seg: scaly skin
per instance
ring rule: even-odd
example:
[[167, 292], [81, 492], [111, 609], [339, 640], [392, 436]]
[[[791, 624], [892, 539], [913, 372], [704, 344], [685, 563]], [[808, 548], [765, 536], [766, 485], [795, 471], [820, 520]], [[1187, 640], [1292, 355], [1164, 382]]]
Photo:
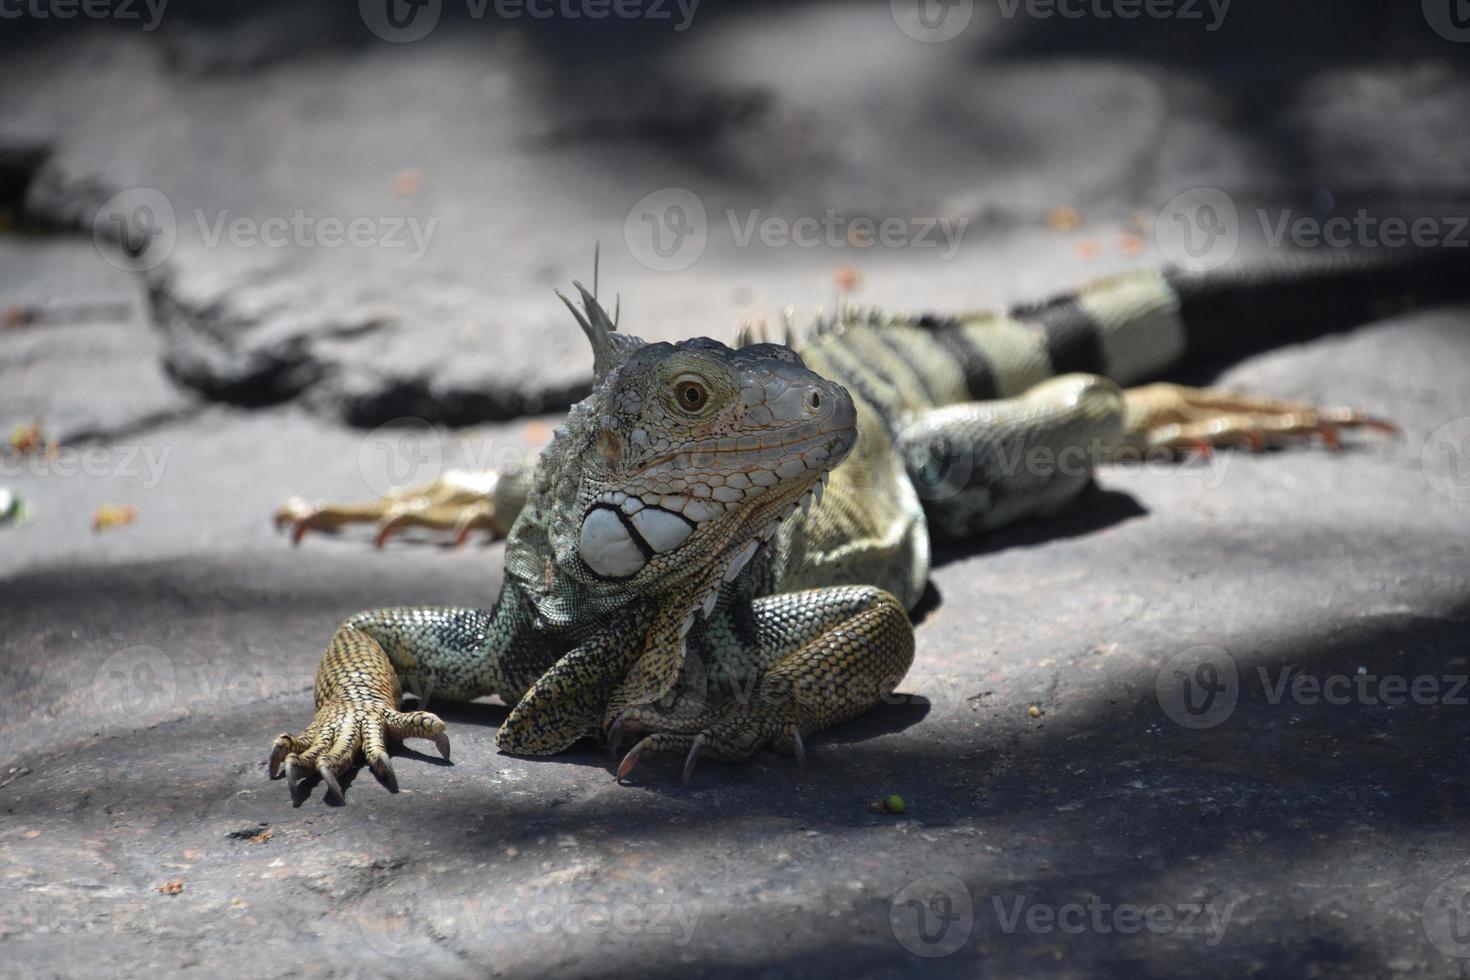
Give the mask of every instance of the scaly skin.
[[399, 680], [426, 701], [496, 694], [514, 707], [496, 738], [503, 752], [528, 755], [557, 753], [582, 737], [602, 738], [615, 753], [629, 735], [643, 735], [616, 770], [621, 779], [652, 751], [684, 752], [686, 781], [701, 755], [739, 761], [768, 746], [803, 757], [807, 735], [869, 709], [897, 686], [913, 660], [914, 638], [907, 612], [920, 599], [929, 570], [930, 534], [953, 540], [1065, 505], [1088, 483], [1091, 471], [1037, 468], [1033, 453], [1101, 462], [1142, 450], [1175, 451], [1316, 437], [1335, 445], [1339, 428], [1383, 425], [1360, 413], [1167, 385], [1121, 389], [1175, 362], [1191, 342], [1183, 311], [1197, 294], [1206, 320], [1221, 314], [1218, 294], [1144, 273], [1116, 278], [1040, 307], [939, 319], [844, 310], [793, 348], [745, 340], [736, 350], [709, 339], [653, 345], [621, 333], [587, 290], [574, 314], [594, 347], [595, 390], [572, 410], [532, 472], [461, 475], [366, 506], [287, 504], [276, 518], [302, 532], [365, 520], [380, 521], [379, 544], [399, 526], [507, 531], [505, 586], [492, 610], [423, 608], [374, 610], [353, 616], [333, 636], [318, 672], [315, 719], [302, 735], [280, 735], [271, 756], [272, 776], [284, 765], [291, 784], [314, 769], [339, 797], [338, 775], [360, 752], [391, 783], [385, 738], [431, 737], [448, 756], [444, 722], [428, 712], [398, 713]]

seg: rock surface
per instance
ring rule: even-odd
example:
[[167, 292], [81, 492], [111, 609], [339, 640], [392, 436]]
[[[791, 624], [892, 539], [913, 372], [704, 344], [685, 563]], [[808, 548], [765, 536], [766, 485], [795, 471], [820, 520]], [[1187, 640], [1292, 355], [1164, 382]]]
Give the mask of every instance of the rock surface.
[[[594, 746], [548, 762], [500, 757], [492, 744], [504, 707], [441, 707], [453, 728], [455, 764], [403, 752], [396, 797], [359, 772], [345, 807], [325, 806], [318, 790], [298, 809], [263, 770], [270, 738], [309, 717], [311, 668], [327, 634], [350, 610], [386, 602], [477, 603], [496, 589], [499, 545], [451, 552], [406, 542], [375, 553], [361, 535], [311, 540], [294, 552], [265, 525], [270, 505], [289, 491], [360, 498], [375, 480], [359, 469], [363, 440], [293, 411], [209, 413], [137, 438], [169, 463], [156, 487], [124, 474], [10, 479], [32, 503], [32, 521], [4, 533], [0, 795], [0, 924], [7, 964], [23, 972], [93, 975], [187, 968], [259, 974], [374, 972], [398, 964], [434, 975], [647, 972], [657, 975], [796, 975], [816, 972], [1089, 975], [1457, 975], [1432, 902], [1462, 896], [1467, 782], [1461, 762], [1470, 715], [1451, 688], [1470, 671], [1465, 464], [1429, 438], [1445, 421], [1470, 416], [1460, 372], [1470, 309], [1411, 317], [1251, 360], [1227, 376], [1236, 385], [1368, 407], [1402, 422], [1405, 438], [1338, 454], [1221, 455], [1218, 470], [1107, 470], [1097, 492], [1054, 526], [1016, 528], [973, 550], [947, 552], [933, 579], [940, 600], [919, 628], [919, 657], [896, 703], [815, 739], [807, 771], [771, 755], [742, 767], [705, 766], [684, 790], [673, 761], [656, 760], [619, 787]], [[1238, 704], [1213, 728], [1183, 728], [1164, 710], [1176, 657], [1193, 665], [1202, 645], [1222, 649], [1238, 671]], [[954, 954], [921, 962], [906, 899], [909, 884], [953, 875], [972, 898], [969, 936]], [[1379, 689], [1384, 675], [1435, 679], [1440, 704], [1335, 703], [1275, 691], [1301, 674]], [[98, 535], [86, 530], [87, 513], [104, 501], [136, 503], [138, 524]], [[526, 442], [518, 428], [475, 430], [470, 445]], [[1173, 917], [1138, 932], [1130, 914], [1158, 904]], [[868, 803], [895, 792], [907, 801], [904, 816], [875, 814]], [[1087, 913], [1084, 927], [1013, 916]]]
[[[391, 483], [385, 454], [411, 436], [419, 465], [396, 479], [420, 483], [450, 465], [496, 463], [543, 439], [548, 418], [442, 428], [552, 404], [576, 392], [590, 362], [549, 290], [586, 273], [591, 240], [603, 239], [603, 289], [623, 292], [625, 317], [650, 337], [718, 331], [779, 303], [831, 300], [831, 267], [853, 261], [846, 249], [738, 248], [721, 209], [980, 216], [953, 261], [911, 248], [863, 252], [864, 301], [949, 308], [1037, 294], [1152, 256], [1117, 244], [1129, 211], [1199, 182], [1262, 192], [1305, 181], [1436, 194], [1466, 188], [1462, 82], [1442, 39], [1349, 22], [1335, 43], [1402, 56], [1345, 70], [1309, 52], [1271, 79], [1272, 31], [1252, 61], [1250, 24], [1228, 44], [1126, 42], [1096, 58], [1070, 24], [992, 23], [970, 40], [923, 46], [897, 31], [887, 9], [757, 5], [702, 22], [677, 44], [633, 33], [612, 53], [579, 32], [444, 30], [415, 45], [384, 46], [312, 13], [261, 16], [226, 38], [207, 20], [146, 37], [39, 31], [0, 59], [0, 144], [47, 150], [26, 191], [36, 221], [79, 229], [118, 188], [159, 187], [183, 218], [174, 254], [140, 281], [106, 263], [86, 235], [0, 236], [0, 310], [38, 311], [36, 322], [0, 328], [0, 434], [34, 417], [62, 444], [54, 458], [0, 455], [0, 485], [26, 500], [30, 519], [0, 528], [0, 958], [15, 974], [95, 976], [148, 973], [753, 976], [1460, 976], [1469, 951], [1454, 932], [1470, 891], [1467, 831], [1470, 644], [1470, 306], [1422, 312], [1248, 358], [1219, 377], [1235, 387], [1363, 408], [1398, 421], [1405, 434], [1339, 452], [1221, 453], [1209, 467], [1107, 467], [1097, 489], [1061, 518], [942, 552], [914, 666], [895, 703], [813, 739], [808, 769], [771, 755], [737, 768], [706, 764], [686, 790], [673, 760], [654, 760], [619, 787], [593, 745], [547, 762], [501, 757], [492, 744], [503, 705], [435, 706], [450, 721], [455, 763], [403, 751], [396, 796], [359, 771], [341, 808], [313, 793], [298, 809], [264, 771], [271, 738], [309, 718], [313, 664], [336, 623], [376, 603], [487, 603], [498, 587], [501, 548], [401, 541], [378, 553], [361, 532], [289, 547], [267, 520], [287, 495], [361, 500]], [[298, 207], [315, 214], [439, 217], [431, 246], [416, 263], [389, 249], [212, 249], [188, 238], [194, 208], [266, 217]], [[623, 241], [623, 217], [645, 193], [696, 185], [713, 218], [706, 253], [679, 273], [641, 267]], [[1226, 685], [1200, 717], [1181, 708], [1182, 678]], [[1287, 93], [1260, 118], [1232, 118], [1242, 90]], [[136, 507], [136, 523], [95, 533], [89, 521], [100, 506]], [[627, 60], [670, 82], [626, 99]], [[1056, 204], [1082, 207], [1080, 230], [1041, 227]], [[1281, 35], [1302, 47], [1308, 15], [1282, 13]], [[907, 803], [903, 816], [869, 809], [892, 793]], [[417, 426], [350, 430], [407, 414]], [[728, 99], [756, 90], [761, 110]]]
[[[1470, 80], [1416, 10], [1345, 16], [1337, 4], [1314, 2], [1291, 14], [1242, 8], [1223, 24], [1139, 21], [1110, 41], [1078, 38], [1079, 23], [1017, 19], [980, 4], [961, 35], [943, 44], [916, 42], [888, 5], [753, 5], [740, 10], [698, 10], [691, 24], [618, 21], [591, 35], [587, 24], [454, 16], [415, 44], [381, 44], [353, 14], [266, 13], [228, 25], [165, 19], [155, 31], [72, 32], [11, 48], [0, 67], [0, 153], [32, 154], [27, 208], [44, 221], [91, 230], [100, 211], [104, 236], [157, 234], [139, 259], [165, 339], [169, 371], [209, 397], [250, 405], [296, 399], [328, 416], [367, 426], [410, 415], [456, 425], [560, 407], [585, 386], [589, 365], [551, 290], [588, 276], [594, 242], [603, 245], [603, 283], [627, 298], [628, 323], [653, 338], [731, 334], [738, 320], [831, 301], [833, 267], [881, 265], [885, 286], [861, 299], [944, 309], [982, 303], [1106, 271], [1121, 224], [1140, 211], [1146, 226], [1180, 190], [1217, 185], [1250, 200], [1278, 193], [1306, 201], [1399, 193], [1460, 195], [1468, 184]], [[1052, 275], [1038, 278], [1004, 259], [1013, 234], [1035, 233], [1062, 206], [1079, 209], [1089, 224], [1073, 235], [1053, 234]], [[902, 223], [874, 246], [857, 219]], [[1337, 33], [1308, 44], [1300, 34], [1329, 21]], [[774, 218], [807, 245], [760, 231]]]

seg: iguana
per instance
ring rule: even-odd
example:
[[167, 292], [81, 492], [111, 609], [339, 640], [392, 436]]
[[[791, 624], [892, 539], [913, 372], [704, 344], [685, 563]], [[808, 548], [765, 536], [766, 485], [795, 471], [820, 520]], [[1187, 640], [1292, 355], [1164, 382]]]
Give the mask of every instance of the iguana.
[[581, 308], [562, 297], [594, 349], [593, 392], [574, 407], [531, 469], [447, 477], [431, 486], [364, 506], [285, 504], [276, 518], [296, 535], [357, 521], [381, 521], [380, 537], [405, 524], [506, 535], [504, 585], [493, 608], [382, 608], [353, 615], [333, 635], [316, 674], [314, 719], [304, 733], [277, 737], [269, 760], [272, 779], [284, 768], [295, 799], [298, 779], [315, 771], [340, 800], [339, 774], [361, 754], [392, 789], [397, 784], [385, 745], [389, 739], [431, 738], [448, 759], [446, 725], [429, 711], [399, 711], [402, 676], [436, 699], [465, 700], [494, 693], [512, 707], [495, 740], [507, 754], [557, 754], [582, 738], [599, 738], [615, 754], [630, 735], [642, 736], [615, 769], [621, 780], [651, 751], [683, 752], [686, 782], [702, 755], [735, 762], [768, 747], [804, 758], [808, 735], [865, 711], [895, 689], [914, 659], [915, 641], [909, 614], [926, 587], [932, 539], [957, 540], [1065, 506], [1089, 483], [1091, 464], [1138, 453], [1266, 443], [1315, 436], [1334, 444], [1341, 429], [1392, 427], [1363, 413], [1162, 383], [1133, 387], [1191, 358], [1247, 348], [1308, 326], [1337, 329], [1359, 321], [1373, 298], [1433, 300], [1463, 289], [1464, 274], [1422, 254], [1411, 261], [1343, 261], [1224, 274], [1146, 271], [1120, 275], [1050, 301], [997, 313], [905, 316], [846, 308], [782, 345], [743, 336], [734, 348], [707, 338], [651, 344], [620, 331], [594, 294], [578, 284]]

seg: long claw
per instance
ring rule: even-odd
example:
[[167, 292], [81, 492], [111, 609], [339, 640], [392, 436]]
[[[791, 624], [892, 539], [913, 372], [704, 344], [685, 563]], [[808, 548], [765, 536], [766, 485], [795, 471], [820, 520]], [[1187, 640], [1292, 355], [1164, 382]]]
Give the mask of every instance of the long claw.
[[458, 549], [464, 546], [470, 535], [477, 525], [475, 521], [471, 520], [462, 520], [456, 528], [451, 548]]
[[800, 769], [805, 769], [807, 761], [803, 738], [799, 730], [793, 729], [792, 733], [793, 749]]
[[449, 738], [446, 732], [441, 732], [433, 736], [433, 740], [437, 750], [443, 759], [447, 761], [451, 759], [450, 746]]
[[308, 532], [317, 526], [318, 522], [317, 515], [313, 513], [296, 520], [292, 526], [291, 543], [293, 547], [299, 546]]
[[648, 742], [647, 737], [636, 744], [624, 757], [617, 771], [616, 780], [621, 781], [631, 774], [637, 763], [641, 754]]
[[458, 548], [464, 545], [473, 531], [483, 528], [493, 530], [494, 526], [492, 509], [486, 504], [467, 509], [461, 514], [454, 529], [453, 547]]
[[277, 739], [272, 749], [268, 767], [269, 778], [276, 779], [280, 773], [281, 765], [290, 751], [289, 736], [284, 734]]
[[700, 754], [707, 740], [705, 734], [700, 734], [694, 739], [684, 764], [682, 776], [682, 784], [687, 786], [691, 779]]
[[288, 791], [293, 801], [299, 805], [299, 795], [298, 791], [300, 779], [296, 760], [288, 758], [285, 763], [285, 772], [288, 785]]
[[316, 768], [319, 774], [328, 787], [330, 792], [334, 794], [339, 802], [345, 803], [345, 795], [335, 773], [324, 759], [318, 762]]
[[1192, 456], [1202, 461], [1210, 459], [1214, 453], [1214, 446], [1204, 439], [1184, 437], [1180, 439], [1178, 443], [1174, 448], [1176, 453], [1187, 457]]
[[398, 785], [395, 772], [393, 768], [388, 753], [380, 751], [371, 764], [374, 771], [387, 785], [390, 792], [398, 793]]
[[1402, 436], [1403, 432], [1402, 428], [1389, 420], [1367, 415], [1354, 409], [1336, 409], [1317, 412], [1317, 418], [1321, 424], [1344, 428], [1355, 428], [1368, 430], [1395, 437]]
[[609, 729], [606, 737], [609, 763], [615, 762], [617, 753], [625, 736], [624, 727], [627, 716], [632, 707], [621, 711]]
[[405, 515], [400, 513], [387, 516], [378, 526], [374, 542], [376, 548], [381, 549], [385, 547], [390, 538], [407, 524]]
[[291, 542], [293, 546], [298, 545], [305, 534], [310, 528], [316, 509], [300, 498], [291, 498], [277, 509], [273, 517], [273, 524], [278, 531], [289, 526], [291, 530]]

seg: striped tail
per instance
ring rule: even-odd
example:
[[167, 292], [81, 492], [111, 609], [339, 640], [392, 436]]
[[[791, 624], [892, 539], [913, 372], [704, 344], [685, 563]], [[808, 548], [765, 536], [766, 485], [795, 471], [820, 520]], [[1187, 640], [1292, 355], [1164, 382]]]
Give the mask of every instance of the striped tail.
[[1237, 357], [1269, 346], [1350, 327], [1373, 318], [1470, 296], [1470, 253], [1442, 248], [1344, 251], [1326, 256], [1293, 252], [1275, 252], [1269, 260], [1207, 273], [1192, 273], [1175, 270], [1125, 274], [1087, 286], [1076, 293], [1012, 309], [1008, 318], [1040, 331], [1055, 373], [1081, 371], [1104, 374], [1125, 385], [1146, 379], [1183, 362], [1198, 363], [1226, 356]]
[[848, 310], [796, 343], [799, 351], [813, 370], [842, 384], [875, 410], [892, 435], [910, 413], [948, 404], [1015, 397], [1054, 375], [1073, 372], [1101, 374], [1127, 386], [1154, 379], [1169, 370], [1244, 355], [1267, 346], [1347, 327], [1393, 312], [1470, 295], [1470, 252], [1446, 249], [1319, 255], [1277, 252], [1264, 262], [1202, 274], [1144, 269], [1098, 281], [1066, 295], [1002, 312], [967, 313], [957, 316], [899, 316]]

